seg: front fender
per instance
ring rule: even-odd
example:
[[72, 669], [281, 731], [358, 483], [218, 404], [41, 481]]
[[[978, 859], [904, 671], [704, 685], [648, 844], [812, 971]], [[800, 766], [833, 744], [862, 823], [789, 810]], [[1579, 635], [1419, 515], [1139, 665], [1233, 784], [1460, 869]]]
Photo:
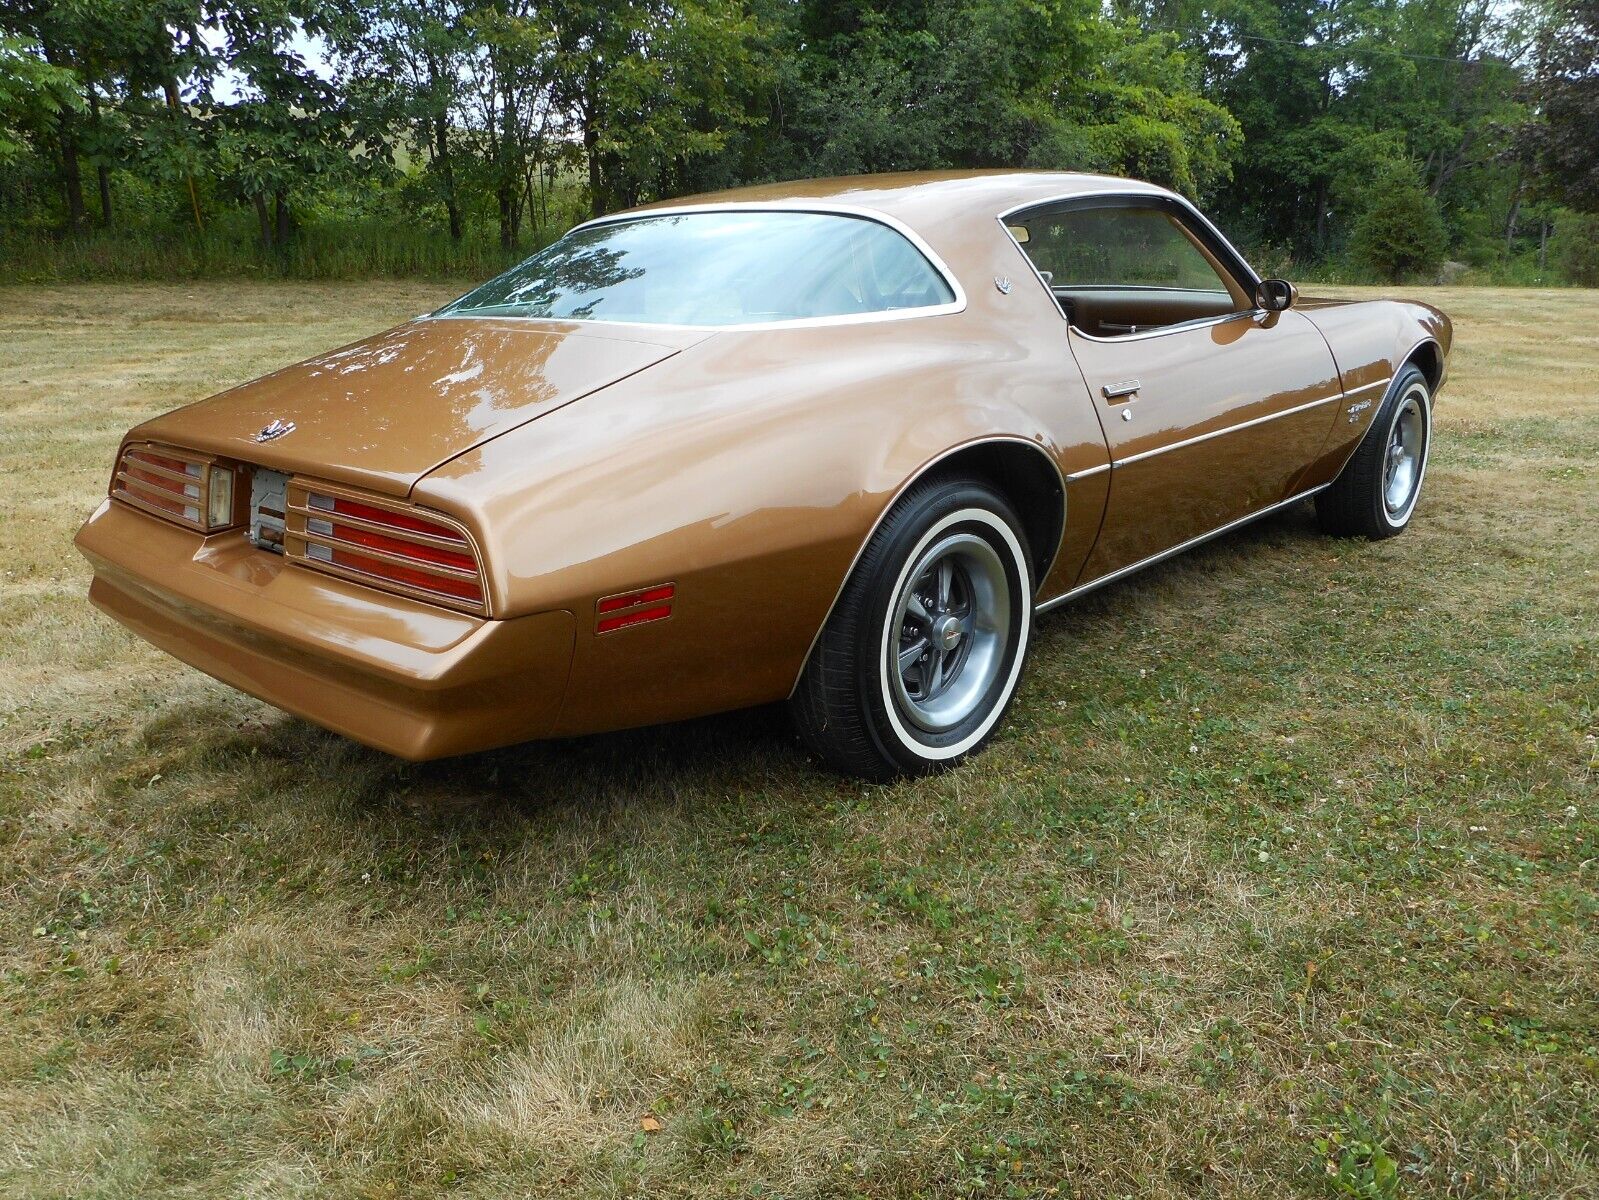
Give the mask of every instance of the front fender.
[[1452, 337], [1452, 322], [1439, 309], [1420, 303], [1384, 300], [1326, 304], [1310, 303], [1303, 308], [1304, 315], [1321, 331], [1335, 359], [1347, 403], [1321, 455], [1302, 479], [1302, 487], [1313, 487], [1333, 481], [1351, 457], [1375, 419], [1393, 379], [1417, 352], [1436, 347], [1440, 385]]

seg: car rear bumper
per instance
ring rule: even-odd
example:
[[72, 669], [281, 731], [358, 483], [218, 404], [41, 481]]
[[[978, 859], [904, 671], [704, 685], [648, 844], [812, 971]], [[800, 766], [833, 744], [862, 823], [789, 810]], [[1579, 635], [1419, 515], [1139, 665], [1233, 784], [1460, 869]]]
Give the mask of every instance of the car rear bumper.
[[251, 695], [377, 749], [418, 761], [531, 740], [549, 732], [559, 712], [572, 660], [575, 622], [571, 613], [557, 610], [500, 622], [455, 612], [295, 566], [252, 546], [239, 531], [207, 537], [107, 501], [86, 521], [75, 542], [95, 570], [89, 598], [99, 608], [160, 649]]

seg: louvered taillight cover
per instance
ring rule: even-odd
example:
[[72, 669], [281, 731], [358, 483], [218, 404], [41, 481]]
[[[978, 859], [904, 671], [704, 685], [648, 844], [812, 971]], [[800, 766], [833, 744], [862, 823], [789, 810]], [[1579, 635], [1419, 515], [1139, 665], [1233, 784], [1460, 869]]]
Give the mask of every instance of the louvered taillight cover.
[[158, 444], [137, 442], [124, 445], [111, 485], [110, 496], [120, 501], [201, 532], [209, 531], [207, 516], [210, 506], [210, 489], [214, 484], [233, 488], [234, 473], [225, 471], [218, 476], [213, 470], [215, 462], [210, 456]]
[[382, 589], [484, 616], [488, 610], [481, 555], [469, 530], [451, 518], [409, 503], [297, 477], [288, 482], [283, 553], [288, 560]]

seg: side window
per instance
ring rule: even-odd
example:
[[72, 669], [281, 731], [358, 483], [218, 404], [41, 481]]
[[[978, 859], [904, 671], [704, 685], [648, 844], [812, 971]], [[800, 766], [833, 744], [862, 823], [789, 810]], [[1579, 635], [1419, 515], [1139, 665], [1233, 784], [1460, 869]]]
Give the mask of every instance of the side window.
[[1102, 336], [1116, 336], [1245, 310], [1251, 306], [1241, 286], [1220, 268], [1174, 215], [1160, 208], [1071, 206], [1052, 210], [1038, 210], [1009, 219], [1007, 227], [1051, 287], [1067, 316], [1082, 330]]

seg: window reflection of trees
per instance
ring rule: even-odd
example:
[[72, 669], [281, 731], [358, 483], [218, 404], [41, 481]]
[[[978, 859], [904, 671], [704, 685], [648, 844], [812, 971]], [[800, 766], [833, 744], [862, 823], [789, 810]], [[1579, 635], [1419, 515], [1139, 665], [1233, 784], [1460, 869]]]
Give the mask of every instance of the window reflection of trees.
[[[511, 309], [528, 316], [565, 316], [589, 319], [603, 299], [605, 290], [643, 276], [643, 268], [625, 266], [626, 249], [602, 244], [609, 231], [603, 228], [562, 238], [511, 271], [487, 283], [448, 307], [447, 312]], [[591, 293], [599, 293], [588, 301], [556, 307], [561, 301]]]
[[604, 319], [711, 325], [841, 315], [927, 306], [950, 302], [955, 296], [924, 256], [898, 232], [862, 218], [806, 213], [747, 213], [655, 216], [578, 230], [442, 310], [441, 315], [510, 315], [559, 319]]

